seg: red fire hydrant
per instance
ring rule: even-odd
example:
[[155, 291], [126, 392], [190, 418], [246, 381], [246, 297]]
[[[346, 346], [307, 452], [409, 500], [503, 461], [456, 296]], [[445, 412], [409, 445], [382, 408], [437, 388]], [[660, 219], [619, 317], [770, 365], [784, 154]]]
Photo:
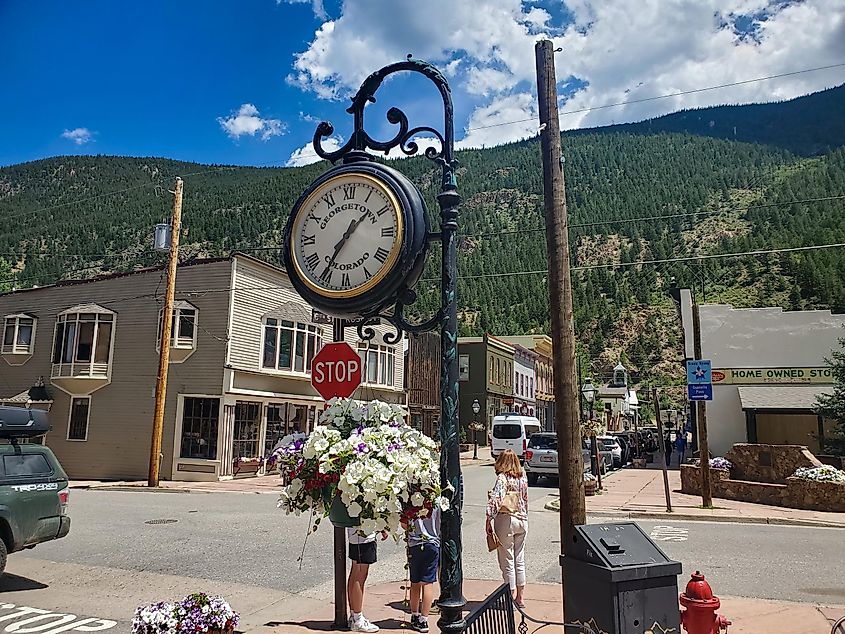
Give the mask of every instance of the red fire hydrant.
[[722, 629], [726, 631], [731, 622], [723, 616], [715, 614], [720, 606], [720, 599], [714, 596], [711, 587], [700, 572], [696, 571], [691, 577], [684, 592], [680, 596], [680, 602], [686, 609], [681, 611], [681, 622], [685, 630], [691, 634], [719, 634]]

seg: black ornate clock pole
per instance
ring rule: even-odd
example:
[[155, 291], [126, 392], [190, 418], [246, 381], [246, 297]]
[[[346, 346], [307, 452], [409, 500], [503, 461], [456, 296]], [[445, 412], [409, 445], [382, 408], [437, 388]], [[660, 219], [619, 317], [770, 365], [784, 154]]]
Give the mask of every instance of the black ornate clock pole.
[[[424, 246], [416, 253], [409, 254], [407, 271], [402, 273], [404, 282], [382, 295], [359, 300], [370, 300], [371, 308], [362, 311], [351, 301], [345, 305], [340, 300], [322, 308], [330, 312], [359, 317], [358, 334], [365, 341], [376, 337], [372, 325], [380, 320], [389, 322], [397, 331], [383, 336], [385, 343], [394, 344], [401, 340], [401, 332], [416, 333], [440, 328], [442, 357], [441, 374], [440, 467], [441, 483], [450, 501], [450, 509], [442, 514], [441, 531], [440, 617], [438, 624], [441, 631], [456, 634], [465, 628], [463, 610], [466, 604], [463, 594], [461, 519], [463, 493], [459, 447], [457, 331], [456, 289], [457, 285], [457, 222], [460, 199], [455, 176], [453, 104], [448, 82], [438, 69], [409, 55], [407, 60], [384, 67], [365, 79], [347, 111], [354, 117], [354, 129], [347, 143], [340, 149], [330, 152], [323, 149], [322, 139], [333, 134], [335, 128], [328, 122], [320, 123], [314, 135], [313, 146], [318, 155], [333, 162], [341, 159], [345, 165], [362, 164], [372, 160], [366, 149], [387, 153], [397, 146], [408, 156], [418, 153], [419, 148], [413, 137], [422, 134], [434, 135], [441, 148], [427, 147], [423, 154], [442, 167], [441, 188], [437, 198], [440, 209], [440, 232], [428, 232], [427, 241], [440, 240], [442, 244], [441, 305], [438, 313], [424, 323], [412, 324], [405, 320], [404, 307], [414, 303], [417, 296], [413, 288], [420, 275], [425, 254]], [[433, 82], [441, 94], [444, 111], [443, 132], [428, 126], [410, 128], [406, 114], [395, 106], [387, 111], [387, 121], [400, 127], [395, 136], [387, 141], [376, 141], [364, 130], [364, 109], [367, 103], [375, 102], [375, 94], [387, 76], [402, 71], [418, 72]], [[419, 222], [427, 222], [424, 213]]]

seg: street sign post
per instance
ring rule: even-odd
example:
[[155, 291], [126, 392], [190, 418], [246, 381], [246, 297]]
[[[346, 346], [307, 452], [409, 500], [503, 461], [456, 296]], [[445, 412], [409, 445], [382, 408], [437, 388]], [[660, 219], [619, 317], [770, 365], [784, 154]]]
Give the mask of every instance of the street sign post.
[[706, 401], [713, 400], [711, 362], [710, 360], [687, 360], [687, 373], [688, 399], [691, 401]]
[[327, 401], [333, 397], [350, 398], [361, 383], [361, 362], [359, 356], [348, 343], [343, 342], [327, 343], [315, 356], [312, 362], [311, 383], [315, 390]]

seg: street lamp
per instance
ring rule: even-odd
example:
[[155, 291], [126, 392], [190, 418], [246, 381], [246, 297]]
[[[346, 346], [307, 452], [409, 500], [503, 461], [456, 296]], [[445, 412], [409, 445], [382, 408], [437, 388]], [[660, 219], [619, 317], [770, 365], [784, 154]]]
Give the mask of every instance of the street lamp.
[[474, 444], [473, 459], [477, 461], [477, 448], [478, 444], [477, 439], [477, 434], [479, 425], [477, 419], [479, 413], [481, 409], [481, 406], [477, 398], [472, 402], [472, 410], [474, 414], [474, 423], [473, 436]]
[[[592, 428], [590, 431], [591, 473], [598, 479], [598, 488], [601, 489], [601, 477], [599, 467], [598, 445], [596, 436]], [[588, 406], [588, 422], [592, 427], [593, 411], [593, 406], [597, 390], [592, 383], [591, 377], [586, 377], [581, 391]]]

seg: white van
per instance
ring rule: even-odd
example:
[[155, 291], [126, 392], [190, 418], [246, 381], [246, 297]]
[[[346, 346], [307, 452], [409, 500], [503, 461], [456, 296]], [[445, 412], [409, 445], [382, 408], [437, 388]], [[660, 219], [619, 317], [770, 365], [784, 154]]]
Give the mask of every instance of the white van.
[[506, 413], [494, 417], [492, 425], [492, 435], [491, 452], [494, 459], [505, 450], [510, 449], [523, 461], [528, 441], [532, 434], [541, 432], [541, 424], [537, 418], [513, 413]]

